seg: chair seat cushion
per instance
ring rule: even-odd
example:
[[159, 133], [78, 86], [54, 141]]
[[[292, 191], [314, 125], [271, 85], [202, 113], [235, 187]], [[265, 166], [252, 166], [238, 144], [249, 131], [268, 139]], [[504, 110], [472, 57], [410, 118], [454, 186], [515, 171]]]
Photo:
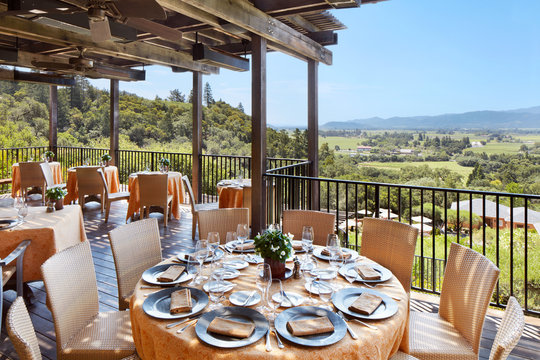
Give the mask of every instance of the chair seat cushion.
[[411, 311], [410, 316], [409, 339], [409, 345], [410, 354], [419, 359], [448, 360], [454, 359], [467, 360], [475, 360], [479, 357], [474, 352], [468, 341], [455, 329], [453, 325], [440, 317], [438, 313], [424, 313]]
[[16, 265], [9, 265], [2, 268], [2, 276], [3, 284], [2, 283], [3, 287], [11, 277], [12, 277], [16, 270]]
[[130, 195], [130, 193], [128, 192], [118, 192], [114, 193], [110, 193], [108, 196], [109, 200], [114, 201], [116, 200], [129, 199]]
[[209, 203], [199, 204], [195, 204], [194, 207], [195, 211], [208, 210], [214, 209], [218, 209], [218, 203], [216, 202], [214, 203]]
[[390, 356], [390, 360], [419, 360], [413, 356], [400, 351], [399, 351], [391, 357]]
[[132, 335], [130, 316], [129, 311], [120, 311], [116, 312], [102, 312], [96, 315], [92, 321], [83, 328], [73, 337], [68, 342], [62, 350], [62, 358], [77, 359], [121, 359], [135, 353], [135, 347]]

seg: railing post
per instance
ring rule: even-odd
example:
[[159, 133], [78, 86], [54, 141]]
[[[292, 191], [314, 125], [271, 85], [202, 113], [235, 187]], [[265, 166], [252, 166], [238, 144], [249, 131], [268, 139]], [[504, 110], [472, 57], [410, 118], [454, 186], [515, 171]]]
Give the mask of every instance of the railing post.
[[192, 107], [192, 182], [194, 195], [198, 203], [202, 201], [202, 166], [201, 162], [202, 148], [202, 72], [193, 72]]
[[[307, 132], [308, 148], [308, 159], [310, 162], [308, 169], [308, 177], [318, 177], [318, 94], [318, 62], [311, 59], [308, 62], [308, 128]], [[320, 196], [318, 186], [312, 186], [309, 193], [309, 209], [319, 209]]]
[[375, 185], [375, 217], [378, 218], [379, 218], [380, 200], [380, 190], [379, 185]]
[[49, 150], [55, 153], [56, 158], [58, 158], [57, 154], [57, 129], [58, 109], [58, 105], [57, 86], [50, 85], [49, 108]]
[[119, 80], [110, 79], [110, 150], [110, 154], [113, 158], [113, 164], [118, 167], [119, 161], [118, 157], [119, 143]]

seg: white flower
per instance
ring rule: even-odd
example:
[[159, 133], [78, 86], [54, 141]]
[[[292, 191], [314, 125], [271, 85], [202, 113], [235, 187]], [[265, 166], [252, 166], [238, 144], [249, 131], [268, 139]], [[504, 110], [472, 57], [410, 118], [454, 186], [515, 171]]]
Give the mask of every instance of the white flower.
[[281, 256], [284, 256], [285, 255], [285, 251], [282, 251], [281, 254]]
[[294, 238], [294, 234], [288, 233], [287, 236], [292, 240]]

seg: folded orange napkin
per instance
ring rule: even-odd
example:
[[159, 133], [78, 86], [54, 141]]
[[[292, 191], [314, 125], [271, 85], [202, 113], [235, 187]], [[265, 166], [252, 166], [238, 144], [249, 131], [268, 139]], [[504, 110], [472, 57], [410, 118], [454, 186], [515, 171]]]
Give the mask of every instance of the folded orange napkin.
[[251, 243], [241, 244], [236, 245], [235, 249], [238, 250], [247, 250], [254, 249], [255, 247], [254, 243], [252, 241]]
[[[341, 251], [338, 253], [345, 259], [349, 259], [352, 255], [353, 254], [349, 252], [345, 252]], [[324, 248], [321, 252], [322, 255], [327, 256], [331, 256], [331, 253], [328, 248]]]
[[376, 295], [367, 293], [363, 293], [349, 306], [349, 310], [365, 315], [369, 315], [373, 313], [379, 306], [382, 302], [382, 298]]
[[375, 270], [370, 266], [365, 264], [361, 264], [363, 265], [357, 265], [355, 268], [359, 275], [365, 280], [377, 280], [381, 279], [381, 276], [379, 272]]
[[287, 326], [288, 330], [295, 336], [304, 336], [325, 333], [334, 331], [334, 327], [332, 323], [327, 316], [304, 320], [288, 321]]
[[191, 311], [192, 307], [191, 293], [189, 289], [184, 289], [173, 292], [171, 295], [170, 312], [173, 314]]
[[157, 281], [162, 282], [170, 282], [174, 281], [182, 274], [186, 267], [177, 265], [172, 265], [174, 266], [171, 266], [157, 278]]
[[245, 338], [249, 337], [253, 332], [256, 326], [252, 323], [246, 323], [227, 319], [218, 317], [215, 317], [209, 325], [207, 331], [219, 334], [233, 337], [238, 338]]

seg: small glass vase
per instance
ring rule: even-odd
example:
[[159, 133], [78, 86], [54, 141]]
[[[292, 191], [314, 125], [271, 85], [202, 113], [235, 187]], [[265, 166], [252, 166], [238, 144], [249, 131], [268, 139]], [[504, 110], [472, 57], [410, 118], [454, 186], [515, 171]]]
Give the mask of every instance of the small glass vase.
[[50, 201], [47, 201], [47, 206], [46, 211], [47, 213], [51, 213], [55, 211], [55, 207], [56, 201], [52, 200], [48, 200]]
[[280, 262], [279, 260], [275, 260], [270, 258], [264, 258], [264, 263], [270, 265], [272, 276], [272, 278], [279, 279], [281, 280], [285, 278], [286, 271], [286, 267], [284, 262]]

